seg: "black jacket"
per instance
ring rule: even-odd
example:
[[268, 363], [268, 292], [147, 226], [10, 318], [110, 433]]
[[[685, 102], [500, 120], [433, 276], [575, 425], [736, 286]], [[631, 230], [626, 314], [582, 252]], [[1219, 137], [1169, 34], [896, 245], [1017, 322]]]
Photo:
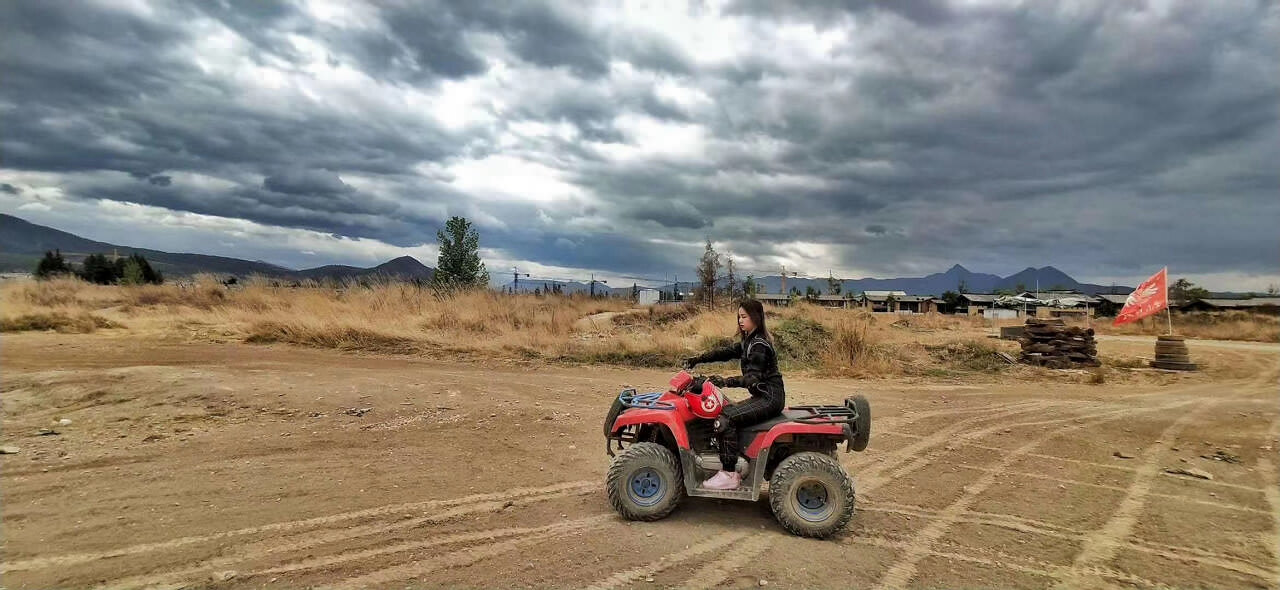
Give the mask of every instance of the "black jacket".
[[739, 358], [742, 375], [727, 378], [725, 382], [727, 387], [738, 387], [747, 389], [752, 396], [763, 396], [778, 404], [785, 403], [784, 384], [778, 366], [776, 353], [771, 343], [758, 333], [753, 333], [746, 338], [726, 347], [710, 351], [692, 359], [695, 364], [726, 361]]

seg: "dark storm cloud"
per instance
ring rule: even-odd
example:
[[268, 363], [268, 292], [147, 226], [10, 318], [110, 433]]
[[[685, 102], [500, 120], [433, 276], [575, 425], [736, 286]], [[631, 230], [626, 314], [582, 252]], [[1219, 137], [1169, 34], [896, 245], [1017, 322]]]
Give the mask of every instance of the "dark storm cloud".
[[[446, 214], [466, 214], [480, 222], [485, 244], [517, 258], [586, 269], [650, 273], [691, 266], [707, 236], [740, 256], [898, 275], [903, 268], [944, 269], [955, 261], [992, 272], [1053, 263], [1085, 277], [1133, 272], [1157, 260], [1188, 272], [1275, 272], [1276, 166], [1280, 8], [1273, 3], [1047, 3], [978, 6], [934, 0], [887, 2], [819, 0], [782, 3], [742, 0], [727, 10], [744, 34], [719, 58], [683, 42], [698, 25], [647, 28], [597, 19], [602, 11], [576, 3], [399, 2], [347, 7], [359, 14], [317, 19], [302, 5], [284, 2], [214, 2], [146, 7], [30, 2], [0, 3], [0, 118], [0, 170], [53, 175], [69, 198], [118, 200], [409, 245], [428, 242]], [[494, 155], [543, 165], [586, 196], [538, 205], [455, 189], [452, 166]], [[311, 80], [315, 45], [325, 62], [354, 69], [364, 87], [347, 94], [288, 93], [297, 82]], [[457, 120], [429, 95], [456, 91], [485, 97]], [[244, 69], [202, 42], [215, 39], [284, 81]], [[778, 37], [779, 25], [808, 27], [829, 38], [821, 43]], [[804, 260], [794, 243], [823, 246], [829, 258]], [[514, 133], [516, 123], [554, 125], [554, 133]], [[27, 181], [5, 178], [5, 195]], [[530, 225], [543, 213], [554, 223]]]
[[22, 189], [11, 184], [7, 183], [0, 183], [0, 192], [13, 195], [18, 195], [22, 194]]
[[311, 193], [325, 195], [333, 195], [351, 192], [355, 190], [345, 183], [335, 174], [326, 170], [288, 170], [266, 177], [263, 182], [263, 187], [274, 192], [293, 194], [306, 194]]
[[623, 214], [624, 218], [628, 218], [640, 221], [652, 221], [666, 228], [687, 229], [694, 230], [711, 226], [711, 221], [698, 209], [682, 201], [653, 199], [631, 201], [629, 208]]

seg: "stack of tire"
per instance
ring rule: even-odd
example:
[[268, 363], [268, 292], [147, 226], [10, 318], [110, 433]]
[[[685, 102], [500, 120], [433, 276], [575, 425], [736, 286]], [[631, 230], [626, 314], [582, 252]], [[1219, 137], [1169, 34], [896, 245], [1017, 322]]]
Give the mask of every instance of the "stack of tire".
[[1155, 359], [1150, 363], [1153, 368], [1180, 371], [1194, 371], [1198, 369], [1197, 365], [1191, 362], [1184, 337], [1176, 335], [1160, 335], [1157, 340], [1155, 351]]
[[1067, 327], [1064, 321], [1059, 319], [1027, 318], [1022, 336], [1018, 339], [1022, 347], [1021, 362], [1053, 369], [1063, 369], [1079, 367], [1098, 367], [1101, 363], [1096, 359], [1097, 352], [1093, 328]]

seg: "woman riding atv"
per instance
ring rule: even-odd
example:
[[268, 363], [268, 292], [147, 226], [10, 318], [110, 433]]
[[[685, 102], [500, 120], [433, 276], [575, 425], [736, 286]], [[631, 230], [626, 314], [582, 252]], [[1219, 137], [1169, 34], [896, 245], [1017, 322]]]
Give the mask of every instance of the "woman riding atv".
[[747, 299], [741, 302], [738, 311], [738, 333], [741, 340], [729, 346], [686, 359], [683, 366], [689, 370], [700, 363], [717, 362], [740, 359], [741, 377], [710, 376], [708, 380], [718, 387], [746, 388], [751, 395], [749, 399], [736, 403], [727, 404], [714, 424], [720, 454], [721, 470], [702, 484], [704, 488], [720, 490], [737, 489], [742, 481], [736, 470], [739, 443], [738, 430], [770, 419], [780, 414], [785, 406], [784, 386], [771, 338], [766, 328], [763, 306], [756, 300]]

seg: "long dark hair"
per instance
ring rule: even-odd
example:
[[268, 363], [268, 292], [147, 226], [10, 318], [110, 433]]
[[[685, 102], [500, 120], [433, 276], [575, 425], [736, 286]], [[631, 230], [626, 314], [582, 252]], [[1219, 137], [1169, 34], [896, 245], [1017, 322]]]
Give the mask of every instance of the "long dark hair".
[[[744, 299], [739, 302], [739, 307], [746, 311], [749, 316], [756, 327], [756, 332], [760, 334], [766, 341], [772, 343], [772, 339], [767, 329], [763, 306], [758, 300], [752, 299]], [[740, 337], [744, 339], [750, 335], [742, 332], [740, 327], [739, 332]]]

